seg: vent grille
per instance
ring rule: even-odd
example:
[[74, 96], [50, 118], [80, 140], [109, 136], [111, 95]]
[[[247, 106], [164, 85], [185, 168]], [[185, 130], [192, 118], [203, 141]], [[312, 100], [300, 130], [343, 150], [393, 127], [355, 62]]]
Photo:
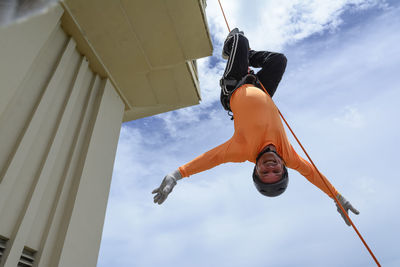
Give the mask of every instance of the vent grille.
[[35, 253], [37, 252], [29, 248], [25, 247], [22, 253], [20, 260], [19, 259], [18, 267], [29, 267], [33, 266], [35, 258]]
[[7, 241], [9, 240], [2, 237], [0, 237], [0, 262], [1, 260], [1, 259], [5, 250]]

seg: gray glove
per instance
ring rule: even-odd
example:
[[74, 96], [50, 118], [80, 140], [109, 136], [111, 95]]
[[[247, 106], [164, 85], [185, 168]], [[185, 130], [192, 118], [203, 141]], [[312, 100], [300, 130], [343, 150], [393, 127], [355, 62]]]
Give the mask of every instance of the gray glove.
[[177, 180], [183, 179], [179, 170], [180, 169], [178, 169], [173, 172], [167, 175], [166, 175], [161, 184], [160, 187], [159, 187], [152, 191], [152, 194], [156, 194], [154, 197], [154, 203], [162, 204], [165, 201], [169, 194], [177, 183]]
[[[348, 215], [348, 210], [351, 210], [354, 214], [358, 215], [359, 213], [359, 211], [352, 206], [350, 202], [345, 199], [342, 195], [338, 194], [337, 197], [338, 200]], [[340, 213], [345, 222], [348, 226], [352, 226], [351, 225], [349, 221], [346, 217], [342, 210], [341, 210], [339, 205], [336, 203], [335, 203], [337, 207], [338, 212]]]

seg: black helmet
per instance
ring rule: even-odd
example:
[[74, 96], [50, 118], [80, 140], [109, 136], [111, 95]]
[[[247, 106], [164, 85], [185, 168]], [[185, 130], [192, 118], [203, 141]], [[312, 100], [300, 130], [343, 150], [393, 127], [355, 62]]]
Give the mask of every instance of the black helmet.
[[286, 189], [288, 185], [289, 180], [288, 173], [286, 166], [282, 167], [284, 168], [282, 178], [278, 181], [274, 183], [266, 183], [262, 182], [256, 172], [256, 167], [255, 165], [253, 172], [253, 181], [255, 186], [259, 192], [265, 196], [271, 197], [275, 197], [278, 196], [283, 193]]
[[[260, 193], [266, 196], [271, 197], [279, 196], [281, 194], [285, 191], [288, 185], [289, 179], [288, 175], [288, 171], [285, 165], [283, 165], [283, 172], [282, 176], [280, 180], [274, 183], [265, 183], [261, 181], [256, 171], [256, 164], [253, 171], [253, 181], [255, 186]], [[279, 158], [281, 156], [275, 151], [267, 147], [263, 150], [261, 151], [257, 157], [256, 162], [258, 161], [262, 154], [266, 153], [267, 152], [271, 152], [275, 153]]]

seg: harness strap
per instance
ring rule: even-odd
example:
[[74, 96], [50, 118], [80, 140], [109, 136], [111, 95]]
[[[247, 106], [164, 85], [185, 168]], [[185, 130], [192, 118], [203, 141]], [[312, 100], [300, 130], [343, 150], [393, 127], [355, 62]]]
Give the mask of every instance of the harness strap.
[[[262, 90], [260, 86], [260, 84], [256, 75], [255, 76], [253, 71], [245, 75], [242, 79], [238, 81], [234, 79], [224, 78], [220, 79], [220, 85], [222, 90], [221, 93], [221, 102], [224, 108], [228, 111], [228, 115], [232, 117], [231, 119], [233, 119], [233, 117], [230, 113], [232, 112], [230, 106], [230, 99], [233, 93], [244, 84], [252, 84], [256, 86]], [[228, 85], [231, 88], [227, 88]]]

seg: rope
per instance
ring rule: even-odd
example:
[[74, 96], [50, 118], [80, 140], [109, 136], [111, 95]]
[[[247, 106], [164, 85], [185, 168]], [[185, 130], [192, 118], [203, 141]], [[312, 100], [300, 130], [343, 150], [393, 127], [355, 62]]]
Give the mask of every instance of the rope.
[[[280, 111], [263, 85], [260, 80], [260, 83], [263, 90], [271, 99], [279, 113], [280, 116], [298, 143], [309, 160], [312, 165], [316, 170], [325, 185], [326, 186], [336, 202], [339, 206], [343, 213], [351, 224], [353, 228], [370, 254], [374, 260], [377, 265], [377, 266], [382, 267], [381, 266], [374, 254], [371, 250], [358, 230], [341, 204], [338, 200], [331, 188], [330, 188], [320, 172], [303, 146], [302, 144]], [[228, 23], [221, 3], [220, 0], [218, 0], [220, 7], [222, 12], [229, 32], [230, 32], [230, 28]]]
[[218, 0], [218, 2], [220, 6], [223, 16], [229, 32], [231, 31], [227, 20], [222, 6], [220, 0]]

